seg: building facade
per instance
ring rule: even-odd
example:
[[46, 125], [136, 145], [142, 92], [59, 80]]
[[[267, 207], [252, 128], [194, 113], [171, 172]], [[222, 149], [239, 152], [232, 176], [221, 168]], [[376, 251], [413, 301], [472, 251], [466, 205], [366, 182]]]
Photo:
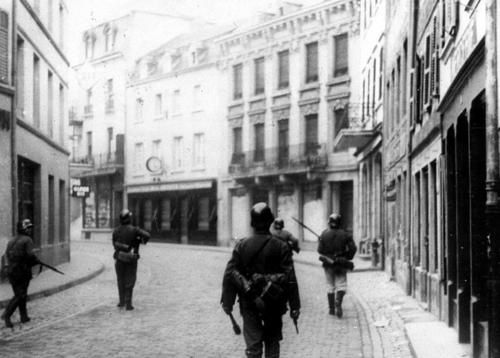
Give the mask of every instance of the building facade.
[[[106, 22], [85, 31], [81, 39], [80, 56], [79, 63], [74, 66], [75, 80], [71, 95], [72, 107], [70, 114], [72, 137], [71, 175], [75, 182], [90, 187], [89, 196], [76, 200], [75, 217], [81, 212], [81, 219], [75, 221], [75, 225], [82, 226], [81, 233], [85, 239], [108, 237], [111, 230], [117, 223], [118, 215], [124, 205], [124, 171], [126, 100], [126, 89], [129, 79], [129, 73], [133, 68], [136, 59], [162, 42], [188, 29], [190, 21], [188, 17], [174, 16], [138, 11], [134, 11], [124, 16]], [[160, 32], [166, 35], [162, 37], [158, 36]], [[82, 210], [77, 209], [81, 204]]]
[[152, 233], [153, 238], [163, 241], [182, 243], [215, 245], [217, 241], [217, 229], [218, 183], [224, 139], [223, 135], [224, 98], [220, 96], [220, 83], [216, 60], [219, 51], [212, 39], [230, 32], [234, 28], [197, 24], [191, 32], [187, 32], [174, 38], [157, 49], [138, 59], [127, 94], [126, 194], [129, 208], [134, 211], [136, 223]]
[[485, 46], [487, 19], [486, 1], [470, 1], [466, 3], [448, 0], [436, 1], [415, 0], [410, 3], [387, 1], [386, 42], [385, 49], [384, 144], [385, 232], [387, 236], [386, 269], [422, 306], [456, 330], [458, 343], [469, 344], [473, 357], [493, 357], [492, 315], [498, 303], [491, 300], [486, 278], [491, 277], [489, 252], [492, 247], [487, 238], [487, 204], [488, 176], [487, 148], [489, 135], [486, 124], [486, 107], [498, 105], [486, 102], [487, 64], [484, 54], [491, 50]]
[[383, 225], [383, 202], [382, 193], [383, 177], [382, 154], [382, 141], [384, 110], [383, 101], [384, 87], [384, 49], [386, 38], [385, 34], [386, 0], [372, 0], [360, 2], [360, 44], [359, 48], [361, 80], [361, 93], [360, 102], [350, 104], [355, 109], [360, 120], [350, 123], [349, 127], [342, 129], [335, 140], [335, 148], [339, 150], [353, 148], [358, 162], [358, 185], [359, 199], [356, 203], [355, 210], [359, 219], [359, 256], [372, 256], [373, 265], [383, 265], [382, 254], [385, 247]]
[[[65, 137], [66, 129], [65, 114], [67, 109], [68, 75], [69, 63], [64, 53], [66, 45], [67, 9], [64, 1], [41, 2], [20, 0], [20, 1], [0, 3], [2, 60], [9, 59], [13, 60], [10, 65], [2, 64], [0, 76], [8, 87], [11, 95], [10, 125], [6, 126], [8, 114], [2, 112], [2, 135], [9, 131], [12, 137], [4, 143], [10, 143], [10, 148], [5, 151], [11, 155], [7, 157], [10, 164], [3, 166], [8, 169], [1, 174], [10, 173], [10, 178], [2, 177], [6, 184], [12, 186], [11, 199], [2, 202], [2, 220], [11, 220], [6, 225], [13, 234], [14, 224], [18, 219], [30, 218], [34, 224], [34, 242], [37, 254], [44, 261], [54, 264], [69, 261], [69, 217], [67, 213], [69, 205], [68, 193], [69, 177], [68, 152], [65, 148]], [[7, 100], [2, 94], [2, 110], [6, 111]], [[14, 78], [11, 72], [6, 75], [5, 70], [11, 68], [15, 67]]]
[[334, 146], [334, 139], [342, 129], [360, 118], [353, 103], [359, 102], [359, 84], [358, 57], [350, 55], [359, 47], [359, 11], [356, 1], [327, 1], [305, 9], [289, 3], [283, 3], [275, 14], [266, 14], [258, 24], [240, 28], [234, 32], [217, 40], [222, 53], [219, 65], [223, 78], [224, 88], [221, 94], [227, 100], [226, 147], [226, 171], [220, 180], [219, 237], [220, 245], [228, 245], [232, 239], [248, 235], [251, 231], [248, 221], [248, 213], [254, 202], [267, 201], [275, 213], [284, 219], [286, 228], [300, 238], [303, 246], [315, 247], [317, 237], [297, 224], [293, 218], [304, 223], [318, 234], [325, 228], [329, 214], [333, 211], [342, 213], [346, 228], [352, 231], [359, 242], [359, 218], [353, 206], [359, 201], [357, 166], [354, 149], [337, 150]]

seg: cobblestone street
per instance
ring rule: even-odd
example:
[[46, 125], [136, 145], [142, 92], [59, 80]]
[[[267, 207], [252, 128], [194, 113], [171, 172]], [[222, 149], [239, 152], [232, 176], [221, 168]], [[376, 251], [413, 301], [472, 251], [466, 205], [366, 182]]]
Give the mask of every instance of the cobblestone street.
[[[135, 311], [118, 310], [111, 244], [73, 243], [72, 251], [78, 250], [98, 256], [106, 265], [106, 270], [96, 278], [86, 283], [51, 296], [29, 302], [28, 307], [33, 322], [20, 326], [18, 315], [14, 316], [15, 330], [0, 328], [2, 357], [243, 357], [244, 339], [233, 334], [230, 322], [219, 306], [221, 276], [229, 255], [225, 252], [170, 245], [150, 244], [143, 248], [134, 298]], [[282, 348], [282, 357], [410, 357], [411, 353], [397, 320], [392, 317], [393, 311], [365, 298], [375, 287], [372, 279], [387, 280], [383, 274], [376, 271], [350, 274], [351, 292], [346, 296], [344, 318], [340, 320], [326, 314], [326, 298], [321, 267], [296, 264], [302, 299], [302, 314], [299, 320], [300, 335], [296, 334], [291, 319], [284, 315], [284, 338]], [[371, 322], [375, 319], [387, 319], [388, 329], [376, 329]], [[237, 307], [235, 307], [236, 319], [242, 324]]]

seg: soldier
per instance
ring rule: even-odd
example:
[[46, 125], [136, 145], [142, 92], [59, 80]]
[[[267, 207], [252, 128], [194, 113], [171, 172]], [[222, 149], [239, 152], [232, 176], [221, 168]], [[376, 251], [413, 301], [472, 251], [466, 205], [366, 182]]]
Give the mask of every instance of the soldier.
[[139, 258], [139, 246], [141, 243], [146, 244], [150, 237], [149, 233], [131, 224], [132, 213], [128, 209], [124, 209], [119, 216], [121, 225], [114, 230], [112, 236], [112, 240], [114, 249], [115, 269], [117, 277], [117, 281], [119, 296], [119, 302], [117, 306], [121, 308], [125, 306], [127, 310], [134, 310], [132, 303], [133, 290], [136, 280], [137, 266], [137, 262]]
[[7, 261], [7, 274], [14, 293], [14, 297], [9, 302], [2, 316], [5, 323], [6, 327], [11, 328], [13, 327], [10, 317], [17, 308], [19, 308], [20, 318], [22, 323], [30, 322], [30, 318], [27, 313], [27, 294], [29, 283], [32, 277], [32, 266], [38, 264], [39, 260], [33, 252], [33, 243], [32, 239], [33, 225], [29, 219], [25, 219], [17, 223], [17, 236], [8, 242], [5, 254]]
[[341, 220], [341, 216], [336, 213], [332, 213], [329, 218], [329, 228], [324, 231], [319, 238], [318, 250], [324, 269], [328, 286], [328, 294], [329, 314], [333, 315], [336, 313], [337, 317], [341, 318], [343, 314], [342, 307], [342, 303], [347, 287], [347, 268], [353, 264], [347, 260], [352, 260], [357, 250], [351, 234], [340, 228]]
[[288, 244], [289, 248], [297, 253], [300, 253], [299, 243], [298, 239], [293, 236], [290, 232], [284, 229], [284, 221], [280, 218], [276, 218], [270, 228], [270, 233], [274, 236], [282, 240]]
[[300, 314], [300, 301], [296, 279], [294, 273], [291, 252], [286, 243], [271, 236], [268, 229], [275, 218], [266, 203], [261, 202], [254, 205], [251, 211], [251, 225], [255, 231], [254, 235], [238, 242], [233, 251], [232, 256], [228, 263], [224, 274], [221, 304], [224, 311], [228, 315], [232, 313], [232, 309], [237, 295], [239, 296], [240, 310], [244, 322], [243, 331], [246, 347], [245, 353], [247, 357], [256, 358], [262, 357], [264, 344], [265, 350], [265, 357], [279, 358], [280, 346], [279, 342], [282, 338], [282, 317], [287, 310], [287, 301], [290, 308], [290, 315], [295, 323]]

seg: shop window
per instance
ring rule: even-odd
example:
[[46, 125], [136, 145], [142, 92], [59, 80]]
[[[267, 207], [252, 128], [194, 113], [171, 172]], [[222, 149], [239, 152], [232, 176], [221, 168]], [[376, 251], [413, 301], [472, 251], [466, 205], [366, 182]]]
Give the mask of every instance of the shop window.
[[39, 200], [39, 196], [35, 194], [36, 188], [39, 184], [39, 165], [19, 157], [18, 162], [18, 216], [19, 220], [26, 219], [30, 219], [33, 223], [35, 225], [34, 238], [33, 238], [35, 246], [39, 247], [40, 245], [39, 224], [37, 215], [40, 205]]
[[210, 202], [209, 197], [201, 197], [198, 201], [198, 230], [203, 231], [207, 231], [209, 230], [210, 206]]
[[169, 199], [162, 199], [161, 202], [161, 230], [163, 231], [167, 231], [171, 229], [171, 200]]
[[48, 177], [48, 243], [53, 245], [55, 238], [55, 199], [54, 176], [50, 175]]
[[151, 199], [147, 199], [144, 203], [144, 221], [143, 226], [144, 224], [144, 229], [148, 231], [151, 231], [152, 227], [152, 216], [153, 212], [152, 207], [152, 201]]
[[59, 180], [59, 213], [58, 217], [59, 227], [59, 241], [62, 242], [66, 241], [66, 202], [67, 198], [65, 181], [63, 180]]

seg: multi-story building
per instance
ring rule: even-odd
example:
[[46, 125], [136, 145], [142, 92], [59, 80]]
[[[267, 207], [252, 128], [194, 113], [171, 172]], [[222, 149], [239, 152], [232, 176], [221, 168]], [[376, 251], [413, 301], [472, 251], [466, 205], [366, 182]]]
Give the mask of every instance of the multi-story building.
[[217, 244], [217, 180], [220, 170], [224, 139], [223, 135], [225, 99], [221, 94], [221, 83], [216, 61], [219, 49], [214, 44], [213, 39], [232, 31], [233, 27], [198, 24], [197, 28], [182, 34], [137, 60], [127, 95], [126, 193], [129, 207], [135, 214], [136, 222], [162, 241], [213, 244]]
[[355, 148], [355, 155], [358, 161], [358, 189], [359, 193], [358, 200], [355, 204], [355, 210], [359, 219], [359, 250], [358, 255], [373, 255], [373, 265], [382, 264], [381, 253], [385, 247], [384, 242], [383, 221], [383, 208], [382, 187], [383, 183], [382, 160], [382, 127], [384, 116], [383, 98], [384, 88], [384, 59], [386, 4], [387, 0], [370, 0], [361, 2], [360, 11], [360, 45], [357, 54], [360, 58], [361, 84], [361, 101], [357, 103], [351, 103], [351, 107], [356, 109], [357, 116], [356, 121], [351, 121], [348, 127], [341, 130], [335, 141], [335, 149], [340, 150], [350, 148]]
[[[0, 1], [0, 107], [0, 134], [5, 151], [1, 159], [4, 163], [1, 178], [2, 207], [1, 211], [2, 235], [9, 236], [16, 230], [14, 224], [18, 219], [29, 218], [34, 222], [34, 242], [37, 253], [42, 260], [55, 264], [69, 260], [69, 238], [68, 193], [69, 179], [68, 152], [65, 148], [65, 119], [69, 63], [64, 53], [66, 45], [67, 9], [64, 0], [43, 2], [32, 0], [7, 1]], [[7, 187], [13, 189], [9, 194]]]
[[339, 211], [343, 216], [345, 225], [359, 241], [359, 219], [352, 208], [359, 200], [357, 164], [352, 150], [336, 150], [334, 140], [339, 131], [360, 117], [351, 104], [359, 102], [359, 82], [358, 57], [351, 54], [359, 47], [359, 12], [356, 1], [339, 0], [323, 2], [306, 8], [283, 2], [276, 14], [266, 14], [260, 23], [238, 30], [217, 40], [222, 52], [220, 67], [224, 80], [224, 88], [221, 94], [227, 100], [226, 153], [227, 170], [220, 181], [219, 232], [220, 244], [228, 244], [232, 238], [244, 236], [250, 233], [248, 214], [253, 202], [267, 201], [275, 213], [283, 218], [288, 229], [301, 239], [303, 246], [316, 243], [317, 237], [297, 224], [292, 218], [302, 221], [319, 234], [325, 227], [330, 211]]
[[116, 225], [119, 212], [123, 209], [124, 193], [124, 138], [126, 111], [126, 87], [129, 80], [129, 71], [133, 69], [136, 59], [168, 39], [188, 30], [191, 21], [188, 17], [167, 15], [140, 11], [133, 11], [125, 16], [105, 22], [85, 31], [81, 39], [80, 62], [74, 66], [76, 82], [71, 94], [72, 106], [70, 113], [70, 120], [73, 141], [71, 163], [72, 177], [80, 180], [81, 184], [91, 187], [88, 196], [83, 200], [82, 211], [82, 235], [88, 239], [108, 235], [112, 227]]
[[[385, 195], [386, 203], [387, 267], [393, 277], [427, 309], [457, 331], [457, 339], [460, 343], [469, 344], [474, 357], [498, 357], [497, 336], [489, 330], [498, 330], [495, 313], [499, 302], [488, 297], [494, 297], [496, 277], [492, 278], [495, 254], [491, 251], [498, 246], [487, 240], [497, 239], [492, 228], [499, 223], [488, 224], [487, 219], [492, 217], [488, 210], [487, 194], [495, 193], [494, 178], [488, 183], [489, 168], [499, 164], [487, 159], [494, 151], [498, 156], [498, 147], [490, 148], [488, 142], [497, 128], [488, 130], [486, 108], [497, 107], [496, 98], [487, 103], [486, 96], [494, 92], [488, 86], [487, 70], [494, 81], [498, 74], [493, 61], [485, 61], [485, 54], [494, 49], [485, 46], [486, 27], [498, 20], [487, 19], [486, 0], [463, 2], [451, 0], [433, 1], [415, 0], [409, 3], [388, 0], [385, 53], [384, 146]], [[486, 278], [490, 278], [490, 293]]]

